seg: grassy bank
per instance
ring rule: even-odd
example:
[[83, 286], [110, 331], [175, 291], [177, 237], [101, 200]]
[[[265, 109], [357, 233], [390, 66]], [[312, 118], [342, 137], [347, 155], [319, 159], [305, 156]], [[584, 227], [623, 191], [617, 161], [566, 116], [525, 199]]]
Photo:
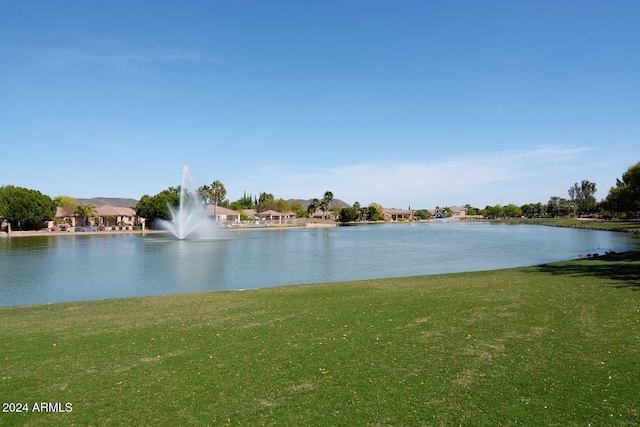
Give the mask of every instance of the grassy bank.
[[[328, 425], [583, 425], [636, 425], [640, 420], [640, 252], [532, 267], [497, 271], [266, 289], [257, 291], [179, 295], [0, 309], [0, 393], [3, 403], [27, 403], [30, 413], [0, 413], [1, 425]], [[72, 413], [32, 412], [35, 402], [72, 403]]]
[[511, 219], [508, 221], [513, 222], [551, 226], [587, 229], [603, 230], [608, 231], [617, 231], [640, 234], [640, 221], [586, 220], [571, 218], [537, 218], [535, 219]]

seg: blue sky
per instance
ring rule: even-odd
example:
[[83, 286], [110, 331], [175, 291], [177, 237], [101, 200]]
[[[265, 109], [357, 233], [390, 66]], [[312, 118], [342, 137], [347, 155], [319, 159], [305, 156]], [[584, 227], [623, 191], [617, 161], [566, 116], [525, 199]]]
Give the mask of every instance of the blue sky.
[[567, 188], [584, 178], [596, 182], [600, 199], [628, 167], [640, 160], [640, 9], [638, 1], [401, 1], [182, 1], [36, 2], [27, 0], [0, 4], [0, 183], [36, 189], [50, 195], [125, 197], [137, 198], [179, 184], [182, 167], [187, 164], [199, 184], [222, 180], [231, 200], [264, 190], [284, 199], [321, 197], [327, 189], [346, 202], [379, 203], [386, 207], [413, 208], [470, 204], [481, 207], [495, 204], [545, 202], [552, 196], [567, 197]]

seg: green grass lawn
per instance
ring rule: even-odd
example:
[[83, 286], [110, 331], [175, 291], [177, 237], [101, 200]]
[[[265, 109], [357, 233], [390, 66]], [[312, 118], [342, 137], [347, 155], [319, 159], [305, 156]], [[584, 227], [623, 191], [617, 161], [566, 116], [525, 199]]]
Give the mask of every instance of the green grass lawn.
[[[640, 251], [604, 257], [507, 270], [265, 289], [253, 291], [180, 295], [8, 308], [0, 308], [0, 394], [2, 402], [27, 403], [30, 413], [0, 413], [1, 425], [195, 425], [351, 426], [356, 425], [468, 425], [583, 426], [638, 425], [640, 415]], [[72, 403], [72, 413], [31, 412], [35, 402]]]
[[534, 219], [511, 219], [508, 221], [554, 226], [578, 228], [590, 228], [615, 231], [629, 230], [631, 232], [637, 232], [640, 228], [640, 221], [629, 221], [581, 220], [573, 218], [536, 218]]

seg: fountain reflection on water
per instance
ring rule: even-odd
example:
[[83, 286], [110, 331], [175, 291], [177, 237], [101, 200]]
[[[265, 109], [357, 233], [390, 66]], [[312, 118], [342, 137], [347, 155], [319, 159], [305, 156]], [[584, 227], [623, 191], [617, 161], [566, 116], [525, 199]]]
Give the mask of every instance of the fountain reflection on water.
[[206, 207], [198, 193], [194, 178], [186, 165], [183, 169], [180, 189], [179, 204], [178, 209], [169, 206], [169, 212], [171, 217], [171, 221], [159, 220], [160, 226], [164, 229], [172, 233], [177, 239], [181, 240], [189, 238], [211, 238], [215, 235], [216, 225], [214, 220], [209, 217], [206, 212]]

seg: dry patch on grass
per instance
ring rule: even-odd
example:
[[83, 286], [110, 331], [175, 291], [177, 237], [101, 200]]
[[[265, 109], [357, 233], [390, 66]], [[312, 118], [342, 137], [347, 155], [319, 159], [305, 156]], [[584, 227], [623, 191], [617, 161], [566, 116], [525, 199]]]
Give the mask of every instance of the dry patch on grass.
[[397, 326], [396, 329], [410, 328], [413, 327], [429, 322], [431, 318], [429, 317], [421, 317], [415, 319], [411, 322], [407, 324], [404, 326]]
[[527, 340], [536, 339], [541, 337], [548, 332], [548, 327], [537, 326], [533, 326], [535, 327], [531, 327], [529, 331], [525, 333], [510, 331], [505, 334], [506, 338], [511, 339], [521, 340], [523, 339]]
[[309, 382], [303, 382], [303, 383], [291, 385], [288, 389], [288, 390], [298, 392], [302, 392], [312, 390], [315, 388], [314, 384], [313, 384]]
[[475, 368], [468, 368], [456, 376], [456, 377], [453, 381], [453, 383], [460, 386], [467, 387], [471, 385], [477, 378], [482, 378], [486, 377], [486, 374], [482, 372]]
[[278, 406], [278, 404], [267, 400], [260, 400], [260, 405], [266, 407], [273, 407]]
[[422, 332], [419, 337], [421, 341], [429, 341], [434, 339], [438, 339], [443, 338], [444, 334], [440, 332], [431, 330], [427, 330]]
[[473, 356], [481, 360], [490, 360], [500, 354], [504, 353], [505, 347], [502, 342], [483, 342], [466, 349], [465, 354]]
[[486, 307], [478, 307], [472, 314], [464, 319], [465, 322], [469, 324], [474, 324], [484, 320], [489, 316]]

